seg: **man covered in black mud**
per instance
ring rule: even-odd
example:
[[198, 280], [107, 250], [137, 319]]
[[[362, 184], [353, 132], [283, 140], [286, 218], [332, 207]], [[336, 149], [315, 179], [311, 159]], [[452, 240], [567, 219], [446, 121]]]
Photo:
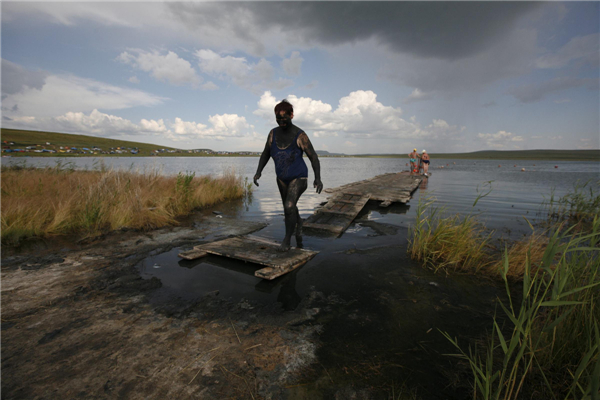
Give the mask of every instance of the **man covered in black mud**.
[[320, 175], [320, 164], [316, 153], [306, 133], [298, 127], [291, 123], [294, 116], [292, 104], [285, 99], [275, 106], [275, 115], [278, 126], [270, 131], [265, 147], [261, 155], [256, 173], [254, 177], [254, 182], [257, 187], [262, 171], [271, 156], [274, 160], [277, 178], [277, 183], [283, 203], [285, 216], [285, 236], [278, 251], [288, 251], [290, 247], [292, 234], [295, 234], [297, 247], [302, 247], [302, 221], [297, 206], [298, 200], [307, 188], [308, 169], [302, 157], [305, 152], [311, 162], [315, 177], [314, 184], [317, 193], [321, 193], [323, 186]]

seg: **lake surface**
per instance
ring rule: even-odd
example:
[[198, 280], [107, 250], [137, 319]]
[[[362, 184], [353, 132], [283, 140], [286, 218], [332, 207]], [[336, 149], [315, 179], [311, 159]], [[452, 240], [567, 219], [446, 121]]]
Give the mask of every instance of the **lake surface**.
[[[572, 190], [576, 182], [598, 184], [600, 163], [592, 162], [433, 160], [430, 169], [432, 176], [423, 182], [407, 205], [393, 205], [384, 209], [369, 203], [350, 227], [339, 239], [304, 235], [304, 246], [320, 253], [303, 267], [273, 281], [265, 281], [253, 276], [255, 268], [245, 263], [214, 256], [190, 261], [178, 259], [179, 248], [150, 256], [140, 262], [138, 268], [143, 278], [158, 277], [163, 284], [150, 301], [160, 305], [190, 303], [212, 293], [240, 307], [242, 313], [265, 312], [283, 312], [303, 307], [316, 314], [310, 323], [323, 327], [318, 339], [321, 344], [317, 353], [320, 365], [327, 369], [331, 382], [321, 379], [322, 370], [301, 379], [302, 384], [288, 390], [289, 399], [330, 399], [345, 384], [376, 388], [376, 393], [386, 393], [393, 383], [408, 382], [409, 388], [416, 388], [420, 399], [461, 399], [469, 397], [469, 389], [450, 387], [455, 361], [444, 355], [456, 351], [439, 332], [445, 332], [465, 342], [488, 332], [497, 307], [496, 299], [503, 296], [504, 288], [487, 280], [472, 276], [435, 274], [410, 259], [406, 253], [409, 228], [414, 221], [419, 198], [434, 197], [447, 213], [477, 214], [480, 221], [503, 238], [517, 238], [531, 231], [523, 216], [532, 221], [543, 218], [539, 213], [541, 205], [553, 193], [557, 198]], [[251, 182], [258, 163], [258, 157], [222, 158], [157, 158], [67, 158], [60, 162], [73, 162], [77, 168], [97, 169], [101, 163], [110, 168], [139, 170], [158, 169], [164, 174], [188, 173], [218, 175], [233, 169]], [[218, 218], [212, 211], [222, 211], [222, 217], [266, 221], [268, 226], [256, 234], [280, 241], [284, 234], [283, 210], [276, 184], [273, 163], [268, 163], [250, 201], [239, 200], [216, 206], [197, 214], [206, 218]], [[389, 158], [321, 158], [322, 181], [327, 189], [386, 173], [407, 170], [406, 160]], [[298, 204], [302, 218], [307, 218], [328, 197], [326, 193], [316, 194], [312, 186], [313, 175], [309, 165], [309, 188]], [[27, 165], [55, 166], [56, 158], [26, 158]], [[2, 164], [22, 163], [24, 159], [2, 158]], [[490, 180], [492, 191], [472, 207], [478, 195], [488, 192]]]

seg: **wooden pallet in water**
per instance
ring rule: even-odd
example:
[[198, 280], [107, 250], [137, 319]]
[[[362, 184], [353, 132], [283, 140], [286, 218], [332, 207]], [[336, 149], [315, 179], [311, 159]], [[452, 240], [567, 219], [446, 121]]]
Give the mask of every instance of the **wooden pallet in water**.
[[303, 228], [312, 229], [329, 232], [340, 235], [345, 231], [368, 201], [370, 197], [370, 193], [359, 193], [348, 191], [344, 191], [335, 195], [330, 199], [325, 206], [318, 210], [303, 223]]
[[200, 258], [211, 254], [231, 258], [263, 265], [266, 267], [255, 271], [255, 276], [265, 279], [270, 280], [274, 279], [291, 271], [301, 266], [314, 257], [319, 252], [292, 247], [288, 252], [281, 252], [277, 251], [280, 244], [264, 238], [252, 235], [244, 236], [235, 237], [195, 246], [192, 250], [180, 253], [179, 257], [189, 260]]

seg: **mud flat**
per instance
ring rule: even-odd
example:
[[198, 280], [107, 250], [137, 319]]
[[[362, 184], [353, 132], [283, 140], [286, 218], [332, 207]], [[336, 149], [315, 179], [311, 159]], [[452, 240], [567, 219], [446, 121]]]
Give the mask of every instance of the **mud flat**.
[[244, 304], [232, 304], [213, 293], [193, 303], [165, 307], [149, 305], [147, 296], [162, 285], [157, 278], [143, 280], [134, 265], [150, 254], [163, 252], [175, 247], [197, 244], [201, 239], [249, 233], [262, 228], [265, 224], [221, 219], [208, 219], [200, 227], [178, 228], [156, 231], [149, 234], [121, 234], [84, 246], [79, 250], [47, 254], [10, 256], [2, 259], [2, 398], [184, 398], [191, 395], [207, 399], [250, 398], [260, 392], [265, 397], [274, 397], [296, 371], [314, 361], [314, 346], [308, 340], [318, 328], [308, 326], [299, 328], [288, 324], [307, 317], [301, 313], [273, 314], [267, 319], [247, 310]]
[[[10, 254], [4, 250], [2, 262], [2, 398], [117, 398], [140, 399], [188, 398], [217, 399], [386, 399], [401, 387], [417, 388], [418, 399], [458, 399], [468, 397], [468, 383], [453, 366], [456, 362], [442, 354], [453, 352], [451, 345], [439, 334], [440, 329], [460, 338], [482, 335], [493, 317], [495, 297], [503, 290], [469, 277], [451, 279], [430, 273], [413, 264], [406, 255], [406, 228], [369, 221], [366, 209], [351, 228], [352, 234], [333, 241], [309, 239], [320, 254], [301, 268], [269, 283], [253, 276], [254, 269], [239, 261], [209, 259], [203, 265], [181, 263], [176, 254], [212, 240], [255, 232], [264, 227], [264, 223], [206, 216], [190, 226], [158, 230], [149, 233], [121, 232], [69, 249], [50, 249]], [[157, 273], [167, 271], [166, 261], [182, 271], [198, 273], [192, 278], [185, 275], [185, 281], [207, 282], [211, 266], [230, 275], [220, 276], [221, 290], [191, 289], [183, 296], [169, 296], [174, 290], [168, 274], [158, 279]], [[242, 279], [248, 280], [255, 295], [242, 297], [235, 286]], [[390, 206], [390, 212], [406, 212]], [[272, 300], [261, 301], [263, 295]]]

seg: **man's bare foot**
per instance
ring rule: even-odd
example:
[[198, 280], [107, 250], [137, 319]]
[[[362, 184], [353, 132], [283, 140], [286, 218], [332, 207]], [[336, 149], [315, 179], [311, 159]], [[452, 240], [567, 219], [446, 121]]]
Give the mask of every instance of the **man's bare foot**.
[[282, 252], [286, 252], [290, 250], [290, 243], [285, 241], [277, 248], [277, 251]]

